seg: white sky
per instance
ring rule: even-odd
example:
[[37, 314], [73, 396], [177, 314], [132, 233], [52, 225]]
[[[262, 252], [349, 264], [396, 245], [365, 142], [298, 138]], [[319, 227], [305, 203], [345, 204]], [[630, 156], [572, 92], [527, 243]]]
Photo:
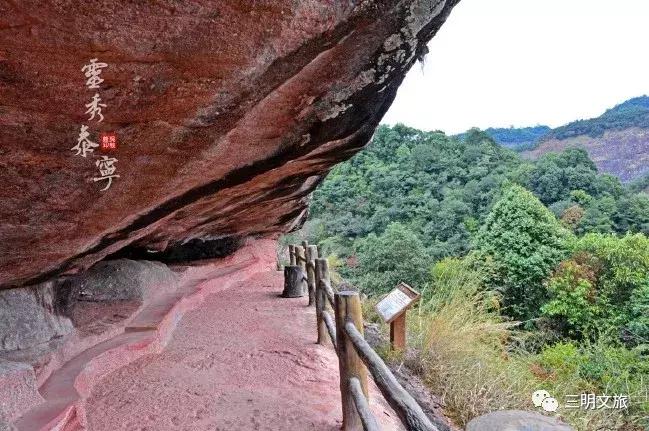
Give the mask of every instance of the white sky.
[[465, 131], [471, 127], [502, 127], [544, 124], [555, 127], [580, 118], [596, 117], [605, 110], [629, 98], [649, 93], [649, 0], [461, 0], [435, 38], [431, 41], [423, 72], [421, 65], [416, 64], [408, 74], [383, 122], [393, 124], [399, 122], [424, 130], [440, 129], [450, 133]]

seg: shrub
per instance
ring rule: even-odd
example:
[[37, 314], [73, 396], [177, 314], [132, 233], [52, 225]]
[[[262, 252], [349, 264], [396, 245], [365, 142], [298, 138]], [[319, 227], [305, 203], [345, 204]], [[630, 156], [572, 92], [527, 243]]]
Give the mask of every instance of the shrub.
[[580, 367], [586, 359], [580, 352], [577, 346], [571, 342], [561, 342], [551, 346], [547, 346], [540, 354], [538, 360], [540, 366], [554, 379], [562, 379], [564, 380], [574, 378], [579, 376]]
[[603, 311], [597, 300], [593, 268], [587, 263], [579, 262], [579, 259], [572, 259], [562, 263], [557, 271], [548, 284], [548, 289], [552, 299], [542, 306], [541, 310], [546, 315], [565, 320], [567, 324], [567, 335], [579, 337], [584, 334], [593, 334], [597, 329], [597, 319], [601, 318]]
[[494, 280], [488, 280], [488, 287], [502, 291], [503, 297], [504, 313], [516, 319], [527, 320], [538, 316], [541, 305], [545, 302], [547, 295], [543, 282], [565, 255], [566, 246], [565, 241], [569, 234], [560, 224], [551, 212], [530, 192], [519, 186], [511, 186], [490, 212], [477, 237], [477, 246], [479, 255], [485, 261], [490, 257], [493, 261]]
[[551, 298], [542, 308], [544, 315], [555, 317], [569, 322], [567, 336], [584, 336], [592, 340], [604, 336], [621, 341], [630, 346], [649, 343], [649, 238], [641, 234], [630, 235], [620, 238], [613, 235], [589, 234], [572, 242], [573, 256], [561, 264], [548, 283], [548, 288]]

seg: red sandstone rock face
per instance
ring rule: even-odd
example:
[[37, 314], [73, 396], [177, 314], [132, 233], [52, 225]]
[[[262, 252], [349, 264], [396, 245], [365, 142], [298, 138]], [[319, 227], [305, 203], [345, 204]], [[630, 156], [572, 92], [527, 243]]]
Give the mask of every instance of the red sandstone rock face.
[[[402, 79], [458, 0], [375, 0], [334, 2], [330, 0], [272, 0], [248, 2], [162, 0], [157, 2], [56, 0], [52, 1], [23, 0], [0, 2], [0, 287], [23, 285], [82, 269], [130, 244], [157, 249], [194, 238], [275, 234], [292, 229], [304, 219], [308, 195], [334, 164], [349, 157], [365, 145], [391, 102]], [[98, 176], [93, 158], [76, 157], [70, 149], [76, 144], [81, 124], [88, 124], [95, 142], [100, 131], [116, 131], [118, 138], [117, 165], [120, 176], [105, 193], [92, 178]], [[84, 111], [95, 90], [86, 89], [81, 67], [93, 57], [107, 63], [100, 91], [105, 119], [102, 123], [89, 122]]]

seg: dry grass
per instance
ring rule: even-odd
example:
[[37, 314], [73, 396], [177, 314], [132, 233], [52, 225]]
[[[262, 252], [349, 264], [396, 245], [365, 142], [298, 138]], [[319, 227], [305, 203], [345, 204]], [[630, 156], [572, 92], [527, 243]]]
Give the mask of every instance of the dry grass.
[[498, 315], [491, 298], [478, 290], [479, 283], [469, 271], [463, 274], [455, 272], [455, 268], [447, 268], [455, 274], [438, 274], [435, 293], [419, 306], [419, 313], [413, 315], [410, 323], [411, 333], [418, 355], [415, 359], [434, 393], [441, 397], [447, 407], [449, 415], [460, 425], [464, 426], [470, 419], [494, 410], [505, 408], [532, 408], [530, 395], [535, 389], [529, 369], [518, 361], [512, 361], [505, 348], [506, 343], [516, 334], [511, 330], [514, 324], [503, 322]]

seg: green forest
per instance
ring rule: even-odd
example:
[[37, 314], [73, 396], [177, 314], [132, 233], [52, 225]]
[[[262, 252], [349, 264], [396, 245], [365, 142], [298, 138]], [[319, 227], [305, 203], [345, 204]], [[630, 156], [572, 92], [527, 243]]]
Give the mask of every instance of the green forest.
[[640, 96], [626, 101], [608, 110], [599, 117], [586, 120], [579, 120], [553, 130], [543, 137], [543, 139], [550, 139], [552, 138], [563, 139], [581, 135], [587, 135], [593, 137], [597, 137], [603, 135], [606, 130], [621, 130], [632, 127], [649, 128], [649, 96]]
[[[485, 129], [484, 132], [499, 144], [513, 150], [520, 152], [533, 149], [537, 147], [540, 140], [553, 131], [548, 126], [540, 125], [538, 126], [528, 127], [490, 128]], [[466, 133], [456, 136], [461, 140], [466, 139]]]
[[584, 393], [629, 396], [629, 408], [560, 410], [561, 417], [580, 430], [649, 430], [647, 394], [649, 381], [649, 196], [643, 192], [643, 184], [623, 185], [616, 177], [600, 174], [584, 150], [574, 149], [548, 154], [535, 161], [524, 160], [514, 151], [497, 144], [488, 134], [474, 129], [459, 137], [450, 137], [441, 132], [425, 132], [399, 125], [379, 127], [368, 147], [348, 161], [335, 167], [313, 194], [309, 219], [297, 235], [319, 245], [338, 274], [367, 296], [367, 309], [401, 280], [423, 292], [417, 313], [411, 313], [410, 338], [416, 354], [407, 359], [425, 378], [432, 390], [443, 398], [449, 415], [461, 426], [477, 415], [501, 408], [531, 409], [530, 394], [537, 389], [546, 389], [563, 405], [567, 397]]

